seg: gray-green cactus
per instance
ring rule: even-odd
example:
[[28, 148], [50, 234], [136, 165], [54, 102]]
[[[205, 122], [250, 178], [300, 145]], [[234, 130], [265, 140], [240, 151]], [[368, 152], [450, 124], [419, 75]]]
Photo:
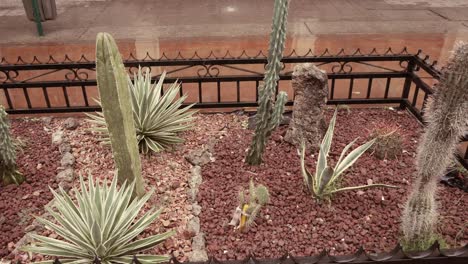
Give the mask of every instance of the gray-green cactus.
[[9, 123], [6, 112], [3, 106], [0, 105], [0, 171], [2, 179], [2, 184], [6, 185], [14, 183], [17, 184], [21, 184], [25, 179], [23, 175], [18, 171], [16, 163], [16, 147], [11, 137]]
[[468, 131], [468, 120], [466, 116], [468, 112], [468, 44], [461, 43], [455, 50], [447, 65], [442, 71], [440, 82], [435, 89], [435, 93], [429, 99], [425, 113], [427, 125], [420, 141], [417, 157], [417, 178], [403, 212], [402, 219], [402, 229], [403, 233], [402, 244], [405, 250], [425, 250], [437, 239], [436, 226], [438, 214], [436, 204], [436, 185], [439, 177], [445, 173], [447, 167], [453, 159], [453, 155], [461, 137]]
[[281, 61], [285, 43], [289, 0], [275, 0], [272, 28], [269, 45], [268, 62], [266, 67], [266, 71], [262, 86], [259, 89], [259, 105], [256, 116], [256, 125], [255, 134], [245, 161], [252, 165], [259, 165], [262, 161], [262, 156], [268, 139], [272, 132], [279, 124], [281, 120], [287, 98], [286, 92], [279, 92], [275, 103], [274, 98], [276, 91], [279, 78], [279, 73], [282, 67]]
[[249, 185], [249, 190], [248, 197], [243, 189], [239, 193], [239, 205], [236, 211], [240, 212], [241, 216], [239, 219], [239, 229], [242, 231], [248, 231], [251, 226], [253, 225], [256, 218], [260, 212], [261, 208], [265, 205], [270, 202], [270, 197], [269, 192], [267, 187], [261, 184], [255, 185], [251, 178]]
[[127, 75], [117, 45], [111, 35], [107, 33], [100, 33], [97, 35], [96, 48], [96, 61], [97, 83], [100, 95], [102, 109], [107, 126], [113, 154], [117, 170], [118, 183], [122, 184], [126, 181], [131, 182], [135, 181], [134, 196], [142, 197], [145, 191], [144, 184], [141, 174], [141, 166], [133, 117], [133, 113], [130, 92], [128, 88]]

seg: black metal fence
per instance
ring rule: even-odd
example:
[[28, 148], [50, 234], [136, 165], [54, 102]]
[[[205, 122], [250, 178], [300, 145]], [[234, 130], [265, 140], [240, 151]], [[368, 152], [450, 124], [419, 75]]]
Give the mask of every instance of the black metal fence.
[[[411, 55], [406, 49], [396, 53], [391, 48], [379, 54], [375, 49], [364, 55], [359, 49], [347, 55], [343, 50], [333, 55], [328, 50], [318, 55], [313, 55], [312, 50], [301, 56], [294, 51], [282, 59], [283, 67], [278, 84], [279, 90], [289, 91], [289, 106], [293, 102], [290, 80], [294, 65], [300, 63], [313, 63], [327, 71], [329, 80], [329, 97], [328, 104], [380, 104], [405, 108], [421, 121], [426, 100], [433, 92], [431, 87], [438, 80], [440, 73], [435, 66], [437, 62], [429, 63], [429, 56], [421, 57], [421, 51]], [[169, 58], [164, 54], [156, 59], [147, 55], [142, 59], [138, 59], [131, 55], [125, 61], [125, 65], [130, 75], [139, 67], [150, 70], [156, 81], [163, 69], [168, 72], [164, 83], [181, 82], [181, 94], [188, 94], [187, 103], [196, 102], [195, 108], [211, 109], [257, 107], [258, 87], [263, 78], [264, 67], [267, 61], [263, 52], [251, 56], [244, 51], [236, 57], [227, 51], [223, 56], [218, 57], [211, 53], [206, 57], [201, 57], [196, 53], [188, 59], [179, 53], [175, 58]], [[45, 61], [41, 61], [35, 57], [32, 61], [26, 62], [20, 57], [14, 62], [9, 62], [3, 58], [0, 62], [0, 98], [10, 114], [58, 113], [94, 111], [100, 110], [98, 106], [92, 99], [97, 97], [95, 74], [95, 63], [82, 56], [78, 61], [73, 61], [66, 55], [63, 61], [52, 57]], [[326, 251], [317, 256], [307, 257], [295, 257], [287, 255], [280, 259], [260, 260], [250, 257], [243, 261], [234, 261], [222, 262], [212, 259], [204, 263], [262, 264], [348, 263], [390, 262], [395, 263], [468, 263], [468, 246], [452, 250], [441, 250], [436, 243], [430, 250], [413, 254], [404, 254], [398, 245], [393, 251], [375, 256], [367, 253], [360, 248], [354, 255], [337, 257], [329, 255]], [[467, 168], [468, 148], [465, 155], [459, 158]], [[171, 259], [172, 263], [178, 264], [177, 259]], [[133, 263], [140, 263], [135, 257]], [[462, 141], [468, 141], [467, 136]]]
[[[278, 84], [279, 90], [286, 90], [289, 95], [288, 105], [292, 105], [293, 95], [290, 80], [294, 65], [300, 63], [313, 63], [327, 71], [329, 80], [329, 97], [328, 104], [374, 104], [395, 105], [409, 110], [421, 121], [427, 97], [433, 93], [432, 86], [438, 79], [440, 72], [435, 68], [436, 62], [430, 63], [429, 56], [422, 57], [421, 51], [411, 54], [406, 49], [396, 52], [389, 48], [381, 54], [375, 49], [365, 55], [358, 49], [348, 54], [343, 50], [332, 55], [328, 50], [315, 56], [311, 50], [301, 55], [294, 50], [282, 59], [283, 66]], [[139, 67], [149, 70], [156, 80], [163, 70], [168, 71], [164, 83], [172, 83], [178, 80], [181, 84], [180, 94], [188, 94], [187, 103], [195, 103], [195, 108], [210, 109], [257, 107], [258, 87], [263, 78], [264, 68], [267, 62], [265, 54], [261, 51], [254, 55], [248, 55], [245, 51], [235, 56], [228, 51], [222, 56], [215, 56], [212, 51], [207, 57], [201, 57], [195, 52], [191, 57], [184, 57], [180, 52], [175, 58], [170, 58], [163, 53], [160, 58], [153, 58], [148, 54], [140, 60], [131, 54], [125, 61], [125, 66], [131, 75]], [[14, 62], [1, 58], [0, 66], [0, 98], [10, 114], [57, 113], [95, 111], [100, 109], [93, 99], [98, 96], [95, 75], [95, 63], [84, 56], [73, 62], [67, 55], [62, 61], [50, 56], [47, 61], [40, 61], [36, 56], [28, 63], [20, 57]], [[460, 159], [467, 168], [468, 146]], [[468, 141], [467, 135], [462, 141]]]

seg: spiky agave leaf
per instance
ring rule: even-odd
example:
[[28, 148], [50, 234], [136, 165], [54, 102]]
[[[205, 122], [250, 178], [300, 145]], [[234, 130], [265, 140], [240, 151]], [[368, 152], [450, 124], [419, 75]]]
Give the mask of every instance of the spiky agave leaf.
[[337, 111], [336, 109], [331, 120], [327, 131], [321, 144], [316, 167], [316, 171], [314, 175], [309, 172], [305, 166], [305, 144], [302, 142], [302, 150], [300, 151], [301, 163], [301, 169], [304, 179], [304, 181], [312, 195], [319, 199], [328, 198], [333, 194], [338, 192], [352, 190], [375, 187], [380, 187], [397, 188], [396, 186], [381, 184], [375, 184], [349, 187], [339, 188], [340, 176], [360, 158], [374, 143], [375, 139], [365, 143], [352, 151], [347, 156], [346, 153], [358, 139], [355, 139], [344, 148], [334, 168], [327, 165], [328, 154], [330, 150], [336, 121]]
[[125, 263], [135, 255], [141, 263], [154, 263], [168, 261], [169, 257], [152, 255], [138, 255], [143, 251], [159, 244], [175, 233], [172, 231], [138, 240], [134, 239], [159, 216], [161, 209], [156, 211], [152, 209], [147, 212], [140, 218], [136, 219], [141, 209], [151, 196], [152, 193], [147, 193], [144, 197], [132, 199], [133, 183], [128, 186], [125, 182], [119, 190], [117, 186], [117, 176], [108, 187], [106, 182], [102, 186], [94, 184], [93, 178], [89, 176], [89, 186], [85, 184], [83, 179], [80, 175], [81, 192], [74, 188], [76, 203], [61, 187], [58, 192], [52, 191], [56, 210], [45, 208], [56, 221], [51, 221], [38, 217], [37, 220], [51, 230], [58, 234], [63, 240], [33, 234], [31, 237], [37, 242], [30, 246], [25, 246], [22, 250], [60, 258], [62, 263], [91, 263], [96, 257], [100, 259], [102, 263]]
[[[151, 85], [151, 75], [148, 69], [144, 72], [139, 68], [137, 73], [134, 74], [133, 82], [128, 76], [128, 83], [131, 95], [136, 134], [140, 151], [145, 154], [153, 152], [158, 152], [168, 148], [175, 144], [184, 142], [177, 134], [190, 129], [193, 125], [193, 115], [196, 111], [188, 111], [194, 104], [189, 105], [182, 108], [181, 107], [188, 95], [184, 95], [177, 98], [180, 92], [180, 85], [176, 80], [164, 93], [163, 84], [166, 73], [164, 72], [160, 77], [157, 83]], [[103, 142], [109, 142], [109, 138], [103, 114], [104, 113], [98, 112], [95, 114], [88, 114], [89, 121], [97, 125], [92, 129], [100, 135]]]

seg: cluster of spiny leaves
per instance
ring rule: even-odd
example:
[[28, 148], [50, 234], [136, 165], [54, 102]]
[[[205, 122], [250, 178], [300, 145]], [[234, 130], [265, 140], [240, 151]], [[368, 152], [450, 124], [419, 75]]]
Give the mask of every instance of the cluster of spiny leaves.
[[[159, 152], [170, 147], [175, 144], [184, 142], [177, 134], [193, 127], [194, 111], [189, 111], [193, 104], [183, 107], [181, 107], [187, 95], [177, 98], [180, 91], [180, 84], [175, 82], [165, 91], [163, 91], [163, 84], [165, 76], [165, 71], [161, 76], [156, 84], [151, 84], [151, 74], [147, 69], [144, 74], [140, 67], [138, 72], [134, 74], [133, 82], [128, 76], [128, 85], [131, 92], [132, 107], [137, 140], [140, 151], [145, 154], [149, 154], [152, 152]], [[95, 123], [97, 127], [94, 128], [101, 136], [102, 141], [106, 143], [110, 142], [109, 136], [104, 117], [103, 112], [99, 112], [89, 116], [91, 122]]]
[[358, 147], [346, 155], [347, 152], [353, 145], [356, 142], [357, 138], [347, 145], [343, 150], [333, 169], [327, 162], [331, 146], [337, 114], [337, 109], [335, 112], [330, 122], [328, 129], [320, 146], [320, 149], [316, 166], [316, 170], [313, 175], [305, 166], [305, 143], [302, 143], [302, 149], [300, 153], [301, 159], [301, 168], [304, 179], [304, 184], [314, 197], [320, 200], [323, 199], [329, 199], [334, 194], [338, 192], [374, 187], [391, 187], [395, 188], [395, 186], [380, 184], [374, 184], [349, 187], [340, 187], [341, 178], [344, 172], [350, 167], [374, 144], [375, 140], [374, 139]]
[[249, 187], [248, 196], [245, 192], [245, 190], [241, 190], [239, 193], [239, 206], [242, 212], [239, 227], [240, 231], [247, 231], [252, 226], [262, 207], [270, 202], [270, 197], [269, 192], [267, 187], [261, 184], [255, 185], [252, 178], [249, 183]]
[[26, 246], [22, 250], [60, 258], [61, 263], [91, 263], [97, 258], [103, 263], [130, 263], [135, 255], [141, 263], [156, 263], [167, 261], [169, 257], [153, 255], [138, 254], [159, 244], [175, 233], [172, 231], [138, 240], [134, 240], [140, 234], [160, 215], [161, 209], [157, 210], [151, 209], [137, 219], [139, 213], [152, 194], [148, 193], [141, 198], [132, 198], [133, 183], [128, 185], [124, 183], [119, 190], [116, 176], [109, 187], [106, 180], [102, 185], [95, 185], [92, 177], [90, 175], [88, 187], [80, 176], [81, 192], [74, 187], [75, 199], [71, 198], [61, 187], [58, 192], [51, 190], [54, 196], [54, 208], [45, 208], [55, 221], [51, 221], [38, 217], [38, 221], [64, 239], [61, 240], [35, 234], [30, 234], [35, 241], [31, 246]]
[[0, 105], [0, 165], [1, 183], [4, 185], [13, 184], [11, 183], [19, 184], [23, 182], [25, 178], [22, 174], [18, 171], [16, 163], [16, 146], [14, 141], [11, 136], [9, 123], [6, 112], [3, 106]]

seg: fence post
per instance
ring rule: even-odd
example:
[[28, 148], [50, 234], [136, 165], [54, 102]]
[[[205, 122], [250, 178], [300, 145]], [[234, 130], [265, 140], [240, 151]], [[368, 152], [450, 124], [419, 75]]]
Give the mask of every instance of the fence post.
[[411, 58], [408, 62], [406, 69], [407, 76], [406, 76], [404, 84], [401, 98], [400, 109], [404, 109], [406, 108], [406, 104], [405, 100], [407, 100], [408, 99], [411, 86], [412, 82], [413, 82], [412, 75], [413, 72], [415, 67], [415, 59], [413, 58]]
[[39, 7], [38, 0], [32, 0], [33, 13], [34, 15], [35, 20], [37, 27], [38, 35], [40, 36], [44, 36], [43, 29], [41, 22], [41, 17]]

